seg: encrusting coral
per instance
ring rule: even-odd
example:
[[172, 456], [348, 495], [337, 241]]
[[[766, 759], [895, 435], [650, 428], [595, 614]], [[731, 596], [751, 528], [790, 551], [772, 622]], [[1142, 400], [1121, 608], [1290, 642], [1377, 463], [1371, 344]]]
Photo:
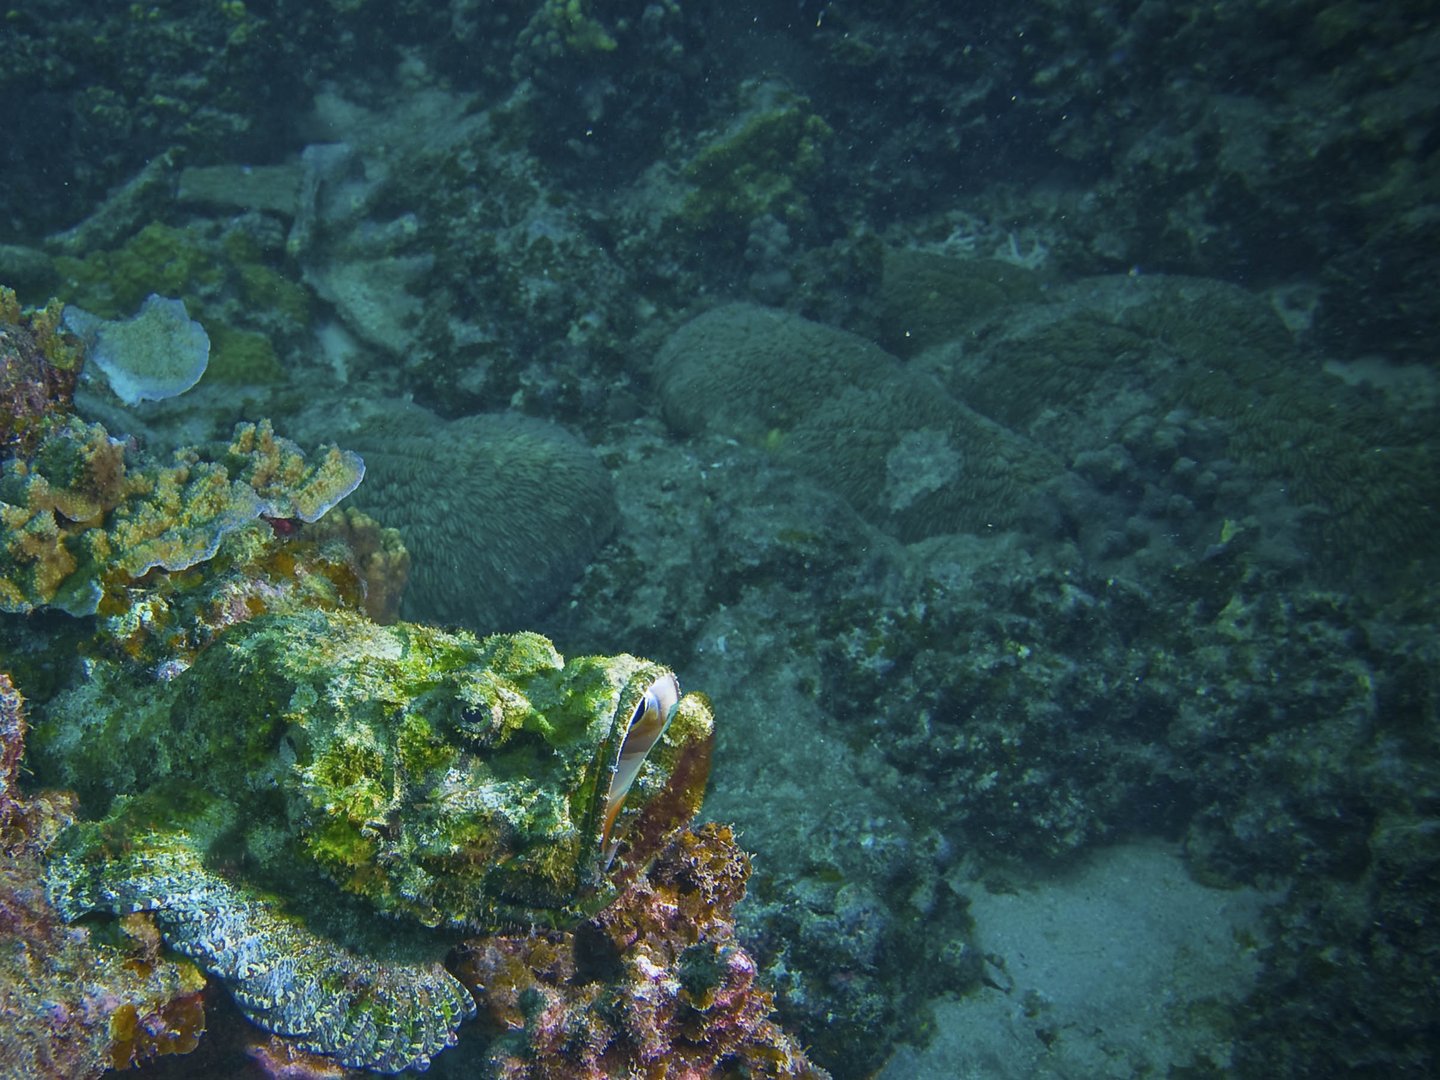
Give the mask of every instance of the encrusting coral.
[[0, 311], [9, 312], [0, 332], [0, 404], [7, 419], [0, 431], [0, 526], [0, 611], [22, 613], [49, 606], [78, 616], [100, 612], [103, 602], [123, 603], [132, 587], [152, 570], [182, 571], [214, 557], [226, 537], [266, 519], [315, 522], [359, 484], [365, 470], [359, 456], [333, 447], [309, 460], [296, 445], [276, 435], [268, 422], [237, 425], [232, 443], [209, 458], [194, 450], [181, 451], [168, 466], [145, 460], [127, 440], [113, 438], [100, 424], [87, 424], [70, 411], [77, 361], [72, 340], [55, 331], [56, 304], [36, 315], [21, 316], [11, 294], [0, 298]]
[[381, 526], [378, 522], [355, 509], [345, 507], [328, 514], [307, 531], [307, 538], [323, 546], [332, 539], [338, 542], [343, 552], [353, 561], [362, 586], [361, 605], [366, 615], [382, 625], [397, 621], [410, 570], [410, 556], [397, 530]]
[[736, 940], [731, 911], [744, 894], [750, 859], [734, 843], [731, 828], [711, 823], [685, 833], [611, 906], [574, 930], [490, 936], [464, 945], [457, 973], [478, 995], [482, 1024], [497, 1036], [487, 1059], [489, 1074], [509, 1080], [594, 1080], [620, 1076], [652, 1078], [754, 1076], [824, 1079], [828, 1074], [809, 1063], [800, 1047], [770, 1019], [772, 997], [755, 984], [756, 963]]

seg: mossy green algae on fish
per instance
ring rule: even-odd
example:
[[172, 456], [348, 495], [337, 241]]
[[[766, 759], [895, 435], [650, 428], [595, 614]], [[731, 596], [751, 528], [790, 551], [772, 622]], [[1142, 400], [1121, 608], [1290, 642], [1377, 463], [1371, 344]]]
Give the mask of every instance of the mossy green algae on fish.
[[[377, 959], [382, 943], [403, 925], [379, 918], [323, 917], [325, 908], [360, 910], [341, 890], [413, 926], [484, 930], [508, 924], [561, 923], [601, 907], [611, 896], [605, 807], [627, 733], [669, 671], [630, 655], [563, 659], [544, 637], [525, 633], [484, 638], [405, 623], [383, 627], [350, 613], [309, 612], [260, 618], [231, 628], [171, 683], [125, 686], [127, 676], [111, 671], [101, 695], [78, 688], [56, 699], [35, 731], [36, 764], [45, 781], [76, 787], [97, 808], [118, 795], [106, 820], [77, 826], [60, 842], [49, 886], [62, 912], [152, 910], [168, 941], [224, 980], [250, 1018], [348, 1064], [391, 1071], [420, 1064], [447, 1043], [469, 1005], [436, 962], [450, 938], [437, 933], [431, 958]], [[666, 790], [670, 774], [687, 750], [710, 739], [712, 719], [703, 697], [684, 695], [634, 781], [614, 835], [623, 840], [626, 820]], [[447, 1002], [438, 1031], [425, 1027], [385, 985], [415, 985], [417, 1000]], [[349, 983], [317, 976], [328, 965], [350, 974]], [[257, 965], [261, 956], [292, 957], [283, 967]], [[329, 931], [336, 923], [358, 929], [352, 941]], [[342, 1006], [316, 1000], [339, 993]]]

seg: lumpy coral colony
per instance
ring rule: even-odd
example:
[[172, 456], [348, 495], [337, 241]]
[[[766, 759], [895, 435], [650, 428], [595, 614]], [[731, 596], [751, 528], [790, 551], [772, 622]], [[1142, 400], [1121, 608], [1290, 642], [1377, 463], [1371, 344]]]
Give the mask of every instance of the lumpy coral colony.
[[[0, 1063], [44, 1061], [58, 1039], [87, 1053], [66, 1074], [83, 1075], [194, 1047], [204, 1026], [198, 968], [225, 986], [243, 1014], [274, 1037], [253, 1054], [263, 1065], [308, 1054], [377, 1073], [424, 1067], [479, 1013], [472, 1051], [490, 1076], [823, 1075], [770, 1019], [770, 996], [754, 984], [755, 964], [735, 941], [730, 909], [743, 894], [749, 862], [724, 828], [686, 831], [707, 781], [712, 725], [708, 704], [661, 666], [626, 654], [563, 659], [546, 639], [529, 632], [478, 637], [391, 620], [406, 564], [364, 519], [318, 520], [360, 482], [360, 459], [333, 448], [311, 459], [263, 425], [241, 425], [229, 446], [158, 465], [69, 409], [80, 354], [51, 311], [23, 314], [9, 292], [0, 295], [4, 542], [0, 546], [0, 632], [16, 680], [33, 698], [27, 734], [20, 694], [3, 675], [5, 732], [0, 822], [16, 868], [0, 885], [7, 920], [55, 974], [88, 965], [93, 994], [53, 1004], [55, 1024], [20, 1026], [0, 1044]], [[9, 972], [0, 1003], [8, 1017], [38, 1009], [49, 984]], [[12, 783], [25, 737], [38, 783], [75, 793], [20, 799]], [[76, 616], [51, 635], [15, 618], [45, 607]], [[83, 677], [41, 678], [77, 642], [85, 660]]]

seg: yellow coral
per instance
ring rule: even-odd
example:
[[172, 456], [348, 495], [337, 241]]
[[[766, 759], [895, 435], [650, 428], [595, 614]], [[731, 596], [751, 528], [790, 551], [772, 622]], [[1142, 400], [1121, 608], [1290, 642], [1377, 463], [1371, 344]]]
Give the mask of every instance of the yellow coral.
[[358, 456], [333, 446], [326, 448], [318, 462], [309, 462], [297, 445], [276, 435], [269, 421], [262, 421], [258, 424], [239, 424], [227, 453], [232, 465], [239, 465], [239, 476], [263, 502], [266, 516], [284, 518], [295, 517], [306, 522], [317, 521], [342, 498], [354, 490], [363, 476], [363, 463]]
[[95, 611], [105, 593], [128, 585], [153, 569], [182, 570], [214, 557], [223, 539], [264, 517], [316, 519], [356, 486], [364, 470], [357, 456], [332, 449], [316, 463], [309, 462], [296, 446], [274, 435], [269, 423], [241, 425], [223, 463], [202, 461], [194, 451], [178, 454], [171, 466], [127, 468], [123, 445], [109, 437], [100, 425], [86, 425], [72, 417], [45, 436], [32, 459], [8, 461], [0, 488], [0, 509], [7, 528], [0, 549], [0, 608], [17, 612], [51, 604], [77, 615]]

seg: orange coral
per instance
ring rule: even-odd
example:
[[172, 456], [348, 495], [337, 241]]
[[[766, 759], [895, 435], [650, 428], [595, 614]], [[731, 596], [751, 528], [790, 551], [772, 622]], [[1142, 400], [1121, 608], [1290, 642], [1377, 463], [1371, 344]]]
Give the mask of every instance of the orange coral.
[[195, 451], [181, 451], [168, 467], [135, 459], [135, 450], [97, 424], [86, 424], [73, 415], [71, 399], [81, 360], [77, 339], [61, 330], [62, 305], [56, 302], [33, 314], [23, 314], [12, 290], [0, 288], [0, 561], [0, 611], [25, 612], [49, 605], [76, 615], [96, 612], [108, 598], [111, 604], [151, 570], [179, 571], [213, 558], [225, 537], [266, 517], [314, 522], [354, 489], [363, 476], [363, 462], [354, 454], [332, 447], [309, 459], [296, 445], [276, 435], [268, 421], [240, 425], [220, 461], [206, 461]]
[[305, 534], [324, 548], [332, 541], [341, 545], [356, 574], [362, 593], [361, 605], [365, 613], [378, 624], [387, 625], [397, 620], [410, 568], [410, 556], [397, 530], [383, 527], [371, 517], [351, 508], [345, 508], [325, 517]]
[[365, 471], [359, 456], [332, 446], [323, 449], [317, 457], [308, 459], [295, 443], [277, 436], [267, 419], [257, 424], [238, 424], [226, 455], [231, 474], [256, 494], [263, 503], [266, 516], [280, 518], [297, 518], [305, 522], [315, 522], [360, 483]]
[[29, 456], [8, 459], [0, 476], [0, 516], [6, 531], [0, 547], [0, 610], [22, 612], [48, 605], [79, 615], [99, 610], [106, 596], [118, 597], [154, 568], [175, 572], [214, 558], [224, 538], [257, 523], [262, 516], [313, 520], [355, 487], [364, 471], [358, 458], [332, 448], [311, 462], [292, 444], [275, 436], [268, 423], [240, 425], [221, 462], [204, 461], [196, 451], [180, 451], [168, 467], [127, 459], [134, 451], [100, 427], [71, 417], [50, 426]]

